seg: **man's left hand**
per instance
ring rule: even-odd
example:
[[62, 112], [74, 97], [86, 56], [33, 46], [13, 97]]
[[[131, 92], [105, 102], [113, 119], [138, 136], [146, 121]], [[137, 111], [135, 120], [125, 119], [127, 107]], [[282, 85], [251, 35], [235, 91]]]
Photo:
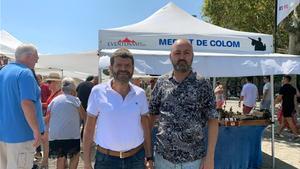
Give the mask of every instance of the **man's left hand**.
[[214, 158], [212, 158], [207, 156], [203, 158], [199, 169], [214, 169]]

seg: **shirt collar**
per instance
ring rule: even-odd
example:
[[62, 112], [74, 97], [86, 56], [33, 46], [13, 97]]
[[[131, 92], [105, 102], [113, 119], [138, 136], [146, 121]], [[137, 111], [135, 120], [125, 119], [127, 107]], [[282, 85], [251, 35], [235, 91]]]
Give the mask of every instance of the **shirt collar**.
[[[197, 73], [192, 71], [191, 72], [182, 82], [186, 81], [195, 80], [196, 79]], [[170, 72], [166, 75], [168, 75], [168, 79], [170, 80], [174, 80], [175, 81], [174, 77], [173, 79], [173, 73], [175, 72], [171, 71], [173, 72]]]
[[30, 69], [28, 66], [22, 63], [18, 62], [13, 62], [8, 64], [13, 64], [21, 66], [21, 67]]
[[[129, 84], [130, 89], [128, 95], [133, 93], [136, 94], [137, 93], [132, 83], [130, 81]], [[112, 82], [113, 79], [111, 79], [107, 82], [106, 87], [106, 89], [110, 91], [116, 91], [114, 90], [113, 90], [111, 86]]]

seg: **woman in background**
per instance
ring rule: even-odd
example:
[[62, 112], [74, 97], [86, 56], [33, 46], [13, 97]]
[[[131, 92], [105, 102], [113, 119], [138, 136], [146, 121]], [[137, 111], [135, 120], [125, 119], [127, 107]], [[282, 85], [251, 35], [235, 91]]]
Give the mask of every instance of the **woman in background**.
[[216, 99], [216, 108], [217, 110], [221, 110], [225, 102], [224, 94], [224, 90], [222, 85], [218, 80], [216, 83], [216, 87], [214, 91]]
[[48, 107], [48, 112], [50, 113], [49, 136], [49, 145], [50, 149], [49, 154], [51, 158], [57, 158], [57, 169], [64, 169], [67, 161], [68, 156], [70, 159], [69, 165], [68, 165], [70, 169], [76, 169], [78, 165], [80, 148], [80, 120], [85, 117], [85, 112], [78, 97], [76, 97], [76, 87], [73, 78], [64, 78], [62, 81], [62, 91], [63, 93], [52, 100]]

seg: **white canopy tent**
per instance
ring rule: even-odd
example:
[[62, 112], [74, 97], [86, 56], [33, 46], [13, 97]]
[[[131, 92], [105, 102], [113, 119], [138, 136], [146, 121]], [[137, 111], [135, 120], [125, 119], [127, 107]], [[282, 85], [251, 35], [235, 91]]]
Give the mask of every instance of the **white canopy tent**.
[[89, 75], [94, 75], [98, 74], [98, 59], [97, 52], [96, 51], [92, 51], [88, 52], [79, 53], [67, 54], [61, 54], [53, 55], [55, 54], [48, 55], [40, 54], [38, 63], [37, 68], [41, 68], [36, 70], [45, 71], [45, 69], [49, 70], [48, 72], [52, 70], [60, 70], [62, 71], [64, 76], [74, 77], [83, 80]]
[[170, 3], [160, 9], [152, 15], [144, 20], [138, 23], [122, 27], [102, 30], [99, 31], [99, 49], [113, 49], [121, 47], [126, 47], [130, 49], [149, 50], [169, 50], [174, 41], [179, 38], [186, 38], [190, 40], [196, 52], [243, 53], [271, 53], [273, 49], [273, 43], [271, 35], [230, 30], [207, 23], [192, 16], [172, 3]]
[[23, 43], [17, 39], [9, 33], [8, 32], [4, 30], [0, 30], [0, 53], [1, 53], [7, 56], [8, 57], [13, 57], [14, 55], [15, 49], [21, 44]]
[[[193, 65], [194, 70], [207, 77], [230, 77], [256, 75], [291, 74], [300, 74], [300, 58], [292, 55], [272, 54], [273, 46], [273, 39], [271, 35], [255, 33], [236, 31], [223, 28], [207, 23], [194, 17], [176, 6], [171, 2], [149, 17], [138, 23], [122, 27], [103, 30], [99, 30], [99, 46], [100, 56], [110, 56], [116, 48], [127, 47], [134, 54], [135, 60], [135, 72], [142, 74], [151, 74], [160, 75], [172, 70], [172, 66], [168, 56], [170, 48], [174, 41], [179, 38], [186, 38], [190, 40], [194, 48], [195, 54]], [[257, 42], [250, 39], [261, 39], [261, 44], [257, 46]], [[264, 51], [262, 46], [266, 46]]]
[[[171, 46], [176, 39], [181, 38], [189, 39], [193, 46], [195, 52], [195, 56], [193, 62], [193, 69], [205, 77], [225, 77], [252, 76], [271, 75], [271, 80], [273, 83], [273, 75], [280, 74], [300, 74], [300, 56], [277, 54], [273, 54], [273, 39], [271, 35], [230, 30], [213, 25], [197, 19], [173, 4], [169, 3], [149, 17], [138, 23], [122, 27], [102, 30], [99, 31], [99, 52], [100, 56], [111, 56], [114, 50], [121, 47], [127, 47], [133, 53], [135, 60], [135, 69], [138, 73], [160, 75], [168, 72], [172, 70], [172, 66], [168, 56]], [[274, 124], [272, 124], [272, 145], [273, 167], [275, 167], [274, 148]], [[274, 110], [272, 107], [272, 122], [274, 122]], [[272, 96], [274, 91], [272, 82]], [[271, 104], [274, 105], [274, 99]], [[99, 63], [100, 69], [102, 64]]]
[[[43, 75], [48, 75], [52, 71], [58, 72], [65, 76], [77, 78], [83, 80], [89, 75], [96, 75], [98, 72], [98, 61], [97, 50], [93, 51], [79, 53], [69, 54], [39, 54], [39, 60], [36, 66], [36, 72]], [[14, 54], [17, 47], [23, 43], [5, 30], [0, 30], [0, 52], [13, 60], [14, 60]]]

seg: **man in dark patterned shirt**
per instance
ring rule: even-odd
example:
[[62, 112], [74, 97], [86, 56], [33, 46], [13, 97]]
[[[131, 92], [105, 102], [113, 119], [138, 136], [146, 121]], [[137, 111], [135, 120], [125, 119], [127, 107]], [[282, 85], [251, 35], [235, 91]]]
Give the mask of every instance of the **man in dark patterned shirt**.
[[[173, 169], [177, 168], [186, 169], [186, 168], [193, 169], [214, 169], [214, 156], [215, 148], [218, 132], [218, 114], [215, 108], [215, 102], [212, 88], [208, 80], [198, 77], [197, 73], [193, 72], [191, 67], [193, 59], [193, 49], [191, 43], [185, 39], [179, 39], [173, 44], [170, 55], [170, 59], [174, 69], [172, 73], [162, 76], [158, 81], [152, 93], [152, 96], [150, 102], [150, 110], [153, 120], [157, 118], [159, 122], [158, 129], [156, 136], [157, 141], [156, 146], [155, 163], [156, 169]], [[208, 125], [208, 137], [206, 139], [205, 129]], [[208, 138], [208, 142], [207, 148], [205, 142]]]

